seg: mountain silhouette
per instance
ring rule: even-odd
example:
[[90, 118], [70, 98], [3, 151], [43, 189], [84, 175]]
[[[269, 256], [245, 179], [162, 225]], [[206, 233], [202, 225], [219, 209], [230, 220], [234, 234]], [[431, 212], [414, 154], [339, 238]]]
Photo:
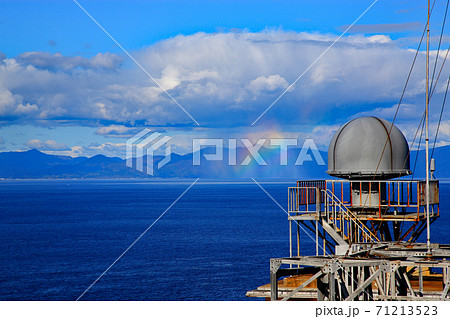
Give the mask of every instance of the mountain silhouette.
[[[231, 153], [231, 162], [228, 148], [223, 150], [223, 160], [206, 160], [205, 155], [210, 154], [215, 154], [215, 148], [203, 148], [197, 156], [200, 160], [200, 165], [194, 165], [192, 153], [184, 155], [172, 154], [170, 162], [158, 169], [157, 164], [165, 157], [156, 155], [153, 159], [154, 172], [152, 176], [127, 166], [125, 160], [117, 157], [109, 157], [102, 155], [96, 155], [92, 157], [74, 157], [46, 154], [35, 149], [19, 152], [0, 152], [0, 178], [7, 179], [41, 179], [106, 178], [110, 179], [121, 178], [208, 178], [216, 179], [229, 178], [279, 178], [302, 179], [325, 179], [330, 178], [326, 173], [327, 152], [319, 152], [326, 165], [319, 165], [310, 151], [301, 166], [295, 164], [301, 149], [289, 149], [287, 154], [288, 161], [287, 165], [280, 165], [280, 149], [262, 148], [260, 149], [260, 153], [266, 165], [257, 165], [253, 157], [248, 165], [242, 164], [249, 153], [246, 148], [238, 148], [235, 155]], [[442, 179], [450, 178], [450, 172], [447, 168], [450, 163], [450, 145], [434, 149], [434, 156], [436, 163], [436, 177]], [[411, 170], [415, 169], [414, 178], [425, 178], [424, 169], [425, 165], [424, 152], [420, 150], [416, 161], [417, 151], [412, 151], [410, 163]], [[142, 159], [144, 167], [148, 164], [145, 155]]]

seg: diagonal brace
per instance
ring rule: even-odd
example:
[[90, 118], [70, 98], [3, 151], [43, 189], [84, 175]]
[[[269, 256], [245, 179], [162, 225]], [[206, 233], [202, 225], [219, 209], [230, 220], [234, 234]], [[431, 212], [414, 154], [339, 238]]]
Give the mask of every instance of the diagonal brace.
[[280, 301], [286, 301], [292, 297], [295, 294], [308, 285], [319, 277], [323, 274], [323, 271], [321, 269], [319, 272], [314, 275], [298, 287], [296, 288], [287, 295]]
[[381, 272], [381, 269], [379, 269], [373, 273], [361, 286], [350, 294], [345, 300], [346, 301], [354, 299], [360, 293], [370, 284], [371, 284], [373, 280], [379, 276]]

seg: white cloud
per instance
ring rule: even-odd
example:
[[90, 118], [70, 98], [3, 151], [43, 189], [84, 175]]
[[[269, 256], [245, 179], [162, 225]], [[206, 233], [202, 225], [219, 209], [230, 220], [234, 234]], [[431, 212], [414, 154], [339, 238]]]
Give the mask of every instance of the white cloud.
[[38, 109], [37, 105], [28, 103], [26, 105], [20, 104], [16, 107], [16, 111], [19, 115], [24, 114], [34, 113], [39, 110]]
[[[406, 103], [402, 103], [399, 109], [399, 112], [402, 120], [415, 120], [420, 121], [424, 111], [423, 105], [411, 104]], [[398, 107], [398, 104], [395, 104], [389, 107], [378, 107], [372, 110], [357, 113], [352, 117], [369, 116], [377, 116], [391, 121], [394, 117]]]
[[[126, 155], [126, 143], [92, 143], [88, 145], [75, 145], [75, 146], [58, 149], [54, 148], [54, 149], [49, 148], [45, 149], [43, 148], [33, 147], [50, 154], [55, 155], [59, 155], [75, 157], [91, 157], [99, 154], [110, 157], [119, 157], [124, 159]], [[46, 143], [45, 141], [40, 143]]]
[[66, 144], [55, 142], [57, 141], [52, 140], [42, 141], [38, 139], [32, 139], [27, 142], [26, 145], [28, 148], [37, 149], [41, 151], [65, 151], [69, 150], [69, 148]]
[[249, 83], [248, 88], [252, 93], [257, 94], [264, 92], [271, 92], [287, 88], [290, 84], [283, 78], [277, 74], [278, 75], [261, 76], [253, 80]]
[[90, 157], [95, 155], [100, 154], [111, 157], [116, 157], [125, 158], [126, 154], [126, 143], [93, 143], [86, 146], [78, 146], [72, 147], [72, 151], [79, 156], [85, 156]]
[[13, 96], [13, 95], [9, 90], [2, 88], [0, 88], [0, 114], [6, 114], [13, 107], [16, 102], [16, 101]]
[[[268, 30], [256, 33], [247, 32], [182, 35], [158, 43], [133, 53], [136, 58], [201, 125], [237, 127], [250, 124], [336, 39], [335, 35], [290, 32], [279, 30]], [[175, 126], [193, 124], [190, 119], [144, 72], [134, 65], [126, 68], [121, 68], [122, 57], [108, 53], [100, 53], [91, 58], [70, 57], [42, 52], [29, 52], [0, 62], [0, 116], [18, 121], [30, 122], [49, 119], [71, 119], [82, 124], [84, 120], [106, 120], [117, 125], [129, 124]], [[332, 121], [345, 121], [351, 114], [372, 112], [376, 109], [390, 114], [388, 109], [398, 101], [414, 55], [414, 51], [398, 47], [388, 36], [378, 35], [367, 37], [356, 35], [341, 38], [260, 121], [272, 120], [282, 124], [321, 124]], [[417, 67], [412, 76], [404, 102], [413, 106], [422, 102], [424, 72]], [[440, 82], [435, 96], [443, 93], [444, 86]], [[424, 62], [424, 56], [419, 54], [418, 65]]]
[[136, 134], [145, 128], [133, 127], [127, 127], [123, 125], [109, 125], [111, 126], [106, 126], [100, 127], [97, 129], [95, 133], [106, 137], [111, 137], [128, 138]]

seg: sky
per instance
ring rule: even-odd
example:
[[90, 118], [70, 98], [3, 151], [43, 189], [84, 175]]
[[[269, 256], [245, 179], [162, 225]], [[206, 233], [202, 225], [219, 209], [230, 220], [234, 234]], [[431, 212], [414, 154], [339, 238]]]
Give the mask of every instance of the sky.
[[[249, 138], [255, 141], [260, 138], [312, 138], [320, 149], [326, 150], [335, 131], [347, 121], [359, 116], [379, 116], [392, 122], [427, 19], [427, 1], [352, 0], [284, 1], [170, 1], [88, 1], [84, 0], [32, 1], [0, 1], [0, 151], [22, 151], [34, 148], [48, 153], [72, 156], [92, 156], [97, 154], [125, 157], [126, 140], [145, 128], [169, 135], [174, 152], [182, 154], [192, 151], [192, 138]], [[430, 136], [434, 136], [450, 71], [447, 63], [438, 74], [450, 43], [448, 23], [444, 27], [440, 53], [436, 56], [447, 0], [436, 0], [431, 17], [431, 74], [436, 60], [435, 87], [430, 104]], [[421, 119], [425, 98], [425, 44], [422, 44], [395, 123], [411, 142]], [[445, 110], [437, 145], [450, 145], [450, 120]]]

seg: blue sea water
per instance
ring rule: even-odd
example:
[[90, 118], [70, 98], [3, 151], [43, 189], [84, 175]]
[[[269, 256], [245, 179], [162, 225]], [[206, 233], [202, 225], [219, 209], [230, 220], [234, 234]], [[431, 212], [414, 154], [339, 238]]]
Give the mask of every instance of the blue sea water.
[[[0, 300], [76, 300], [124, 251], [140, 235], [157, 219], [192, 182], [102, 181], [45, 180], [41, 181], [0, 181]], [[254, 183], [206, 183], [200, 179], [80, 300], [247, 300], [245, 292], [269, 282], [269, 258], [289, 256], [288, 228], [287, 215]], [[450, 243], [450, 235], [447, 229], [450, 224], [450, 202], [447, 196], [450, 192], [450, 184], [441, 184], [441, 218], [432, 225], [432, 238], [433, 242]], [[285, 208], [288, 188], [292, 183], [270, 183], [261, 185]], [[305, 254], [312, 253], [315, 245], [304, 235], [306, 244]]]

